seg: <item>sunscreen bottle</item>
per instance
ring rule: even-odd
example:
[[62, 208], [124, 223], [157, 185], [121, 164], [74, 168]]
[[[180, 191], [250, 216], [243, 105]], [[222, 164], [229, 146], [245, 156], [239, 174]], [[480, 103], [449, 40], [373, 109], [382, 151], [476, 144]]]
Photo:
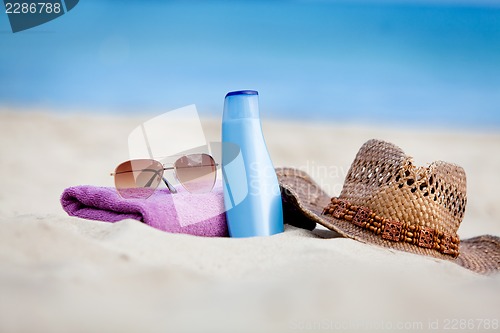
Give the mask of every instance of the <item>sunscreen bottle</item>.
[[[229, 92], [225, 98], [222, 125], [222, 142], [223, 146], [222, 155], [222, 167], [224, 183], [224, 200], [229, 233], [231, 237], [269, 236], [284, 231], [282, 205], [280, 189], [275, 171], [264, 141], [260, 119], [257, 91], [244, 90]], [[238, 158], [233, 158], [224, 148], [225, 143], [229, 145], [239, 147]]]

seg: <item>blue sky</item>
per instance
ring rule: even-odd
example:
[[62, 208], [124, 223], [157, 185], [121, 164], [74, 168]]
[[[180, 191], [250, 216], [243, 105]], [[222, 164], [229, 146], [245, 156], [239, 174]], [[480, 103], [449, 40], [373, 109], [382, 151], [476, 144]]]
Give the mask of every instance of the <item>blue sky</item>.
[[47, 24], [14, 35], [10, 30], [6, 15], [0, 17], [0, 104], [55, 108], [60, 111], [82, 109], [119, 113], [163, 111], [194, 103], [201, 113], [217, 115], [221, 112], [224, 94], [231, 90], [254, 89], [260, 92], [262, 111], [270, 117], [369, 122], [412, 122], [430, 119], [437, 124], [488, 126], [500, 127], [500, 7], [497, 2], [461, 2], [447, 1], [419, 3], [408, 1], [385, 2], [371, 1], [344, 2], [330, 1], [112, 1], [83, 0], [70, 12]]

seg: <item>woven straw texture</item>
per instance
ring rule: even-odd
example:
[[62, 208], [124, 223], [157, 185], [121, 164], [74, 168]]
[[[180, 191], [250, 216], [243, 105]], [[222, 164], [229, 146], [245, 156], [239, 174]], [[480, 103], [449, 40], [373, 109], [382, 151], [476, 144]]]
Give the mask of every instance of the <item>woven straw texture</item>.
[[[366, 207], [389, 220], [398, 221], [413, 228], [431, 228], [437, 232], [452, 236], [458, 242], [456, 233], [464, 215], [466, 203], [466, 178], [464, 170], [459, 166], [441, 161], [432, 163], [427, 167], [414, 167], [411, 157], [405, 155], [401, 149], [393, 144], [377, 140], [370, 140], [361, 147], [346, 177], [342, 192], [338, 199], [345, 200], [353, 205]], [[339, 218], [335, 218], [331, 215], [323, 215], [323, 210], [334, 202], [305, 172], [290, 168], [277, 169], [278, 178], [280, 182], [285, 209], [305, 219], [314, 221], [344, 236], [368, 243], [399, 250], [453, 261], [458, 264], [479, 273], [489, 273], [500, 270], [500, 238], [493, 236], [482, 236], [460, 241], [458, 258], [432, 248], [421, 247], [414, 243], [384, 239], [381, 235]]]

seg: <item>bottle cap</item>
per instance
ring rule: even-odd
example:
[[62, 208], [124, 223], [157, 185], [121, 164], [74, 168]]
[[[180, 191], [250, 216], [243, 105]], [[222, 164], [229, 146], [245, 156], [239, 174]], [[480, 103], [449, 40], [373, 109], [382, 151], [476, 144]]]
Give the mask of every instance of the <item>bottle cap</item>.
[[241, 95], [258, 95], [258, 92], [253, 90], [241, 90], [239, 91], [233, 91], [226, 94], [226, 97], [230, 96]]
[[257, 91], [249, 90], [242, 90], [238, 91], [233, 91], [226, 94], [224, 106], [223, 120], [229, 120], [251, 118], [259, 119], [258, 93]]

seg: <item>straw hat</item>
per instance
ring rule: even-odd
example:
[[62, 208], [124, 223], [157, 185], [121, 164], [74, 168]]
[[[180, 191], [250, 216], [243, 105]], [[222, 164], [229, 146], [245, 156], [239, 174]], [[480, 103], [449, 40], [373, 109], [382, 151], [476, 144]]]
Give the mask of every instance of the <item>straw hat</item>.
[[378, 140], [370, 140], [361, 147], [348, 173], [340, 196], [331, 198], [304, 172], [296, 169], [288, 168], [277, 169], [284, 205], [285, 217], [290, 216], [298, 220], [299, 216], [318, 223], [344, 236], [363, 242], [452, 261], [464, 267], [479, 273], [489, 273], [500, 270], [500, 237], [486, 235], [460, 241], [457, 232], [464, 215], [467, 200], [466, 193], [466, 178], [464, 170], [460, 166], [440, 161], [434, 162], [427, 167], [418, 167], [413, 164], [412, 158], [408, 156], [398, 147], [393, 144]]

